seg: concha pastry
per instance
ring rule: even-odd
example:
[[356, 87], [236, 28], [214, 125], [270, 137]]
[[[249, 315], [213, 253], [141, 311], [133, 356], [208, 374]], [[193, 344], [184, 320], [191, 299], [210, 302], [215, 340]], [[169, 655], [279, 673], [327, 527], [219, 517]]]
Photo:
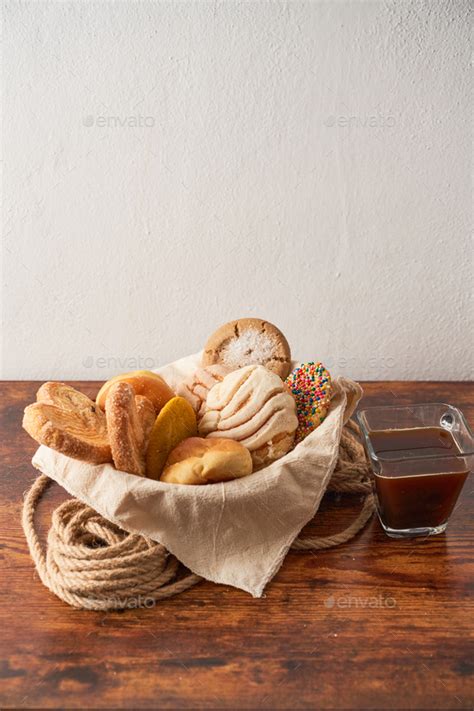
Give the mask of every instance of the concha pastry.
[[184, 381], [179, 387], [176, 394], [183, 397], [188, 401], [198, 415], [203, 415], [208, 393], [212, 387], [223, 380], [225, 376], [231, 372], [231, 369], [221, 364], [217, 364], [205, 367], [199, 367], [194, 374]]
[[250, 365], [232, 372], [209, 391], [204, 413], [199, 419], [198, 428], [200, 436], [230, 438], [238, 441], [249, 449], [255, 469], [263, 467], [287, 453], [293, 445], [295, 432], [298, 425], [295, 400], [279, 376], [260, 365]]

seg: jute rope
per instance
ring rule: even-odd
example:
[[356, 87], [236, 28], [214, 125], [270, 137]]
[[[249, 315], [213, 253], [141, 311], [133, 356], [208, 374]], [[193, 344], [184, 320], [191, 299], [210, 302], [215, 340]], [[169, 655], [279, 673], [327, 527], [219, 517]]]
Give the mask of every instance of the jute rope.
[[357, 424], [350, 419], [342, 432], [340, 444], [338, 461], [326, 491], [338, 494], [359, 494], [363, 499], [363, 504], [359, 514], [346, 529], [338, 533], [324, 537], [317, 536], [299, 537], [292, 543], [292, 548], [296, 550], [320, 550], [332, 547], [349, 541], [362, 529], [374, 513], [375, 505], [370, 476], [370, 470], [363, 447], [359, 439], [360, 431]]
[[[22, 523], [31, 556], [42, 583], [64, 601], [76, 608], [99, 610], [121, 609], [139, 606], [153, 606], [155, 602], [175, 595], [200, 582], [203, 578], [191, 573], [182, 573], [177, 559], [162, 545], [142, 535], [128, 533], [104, 518], [88, 506], [75, 499], [68, 500], [54, 510], [45, 552], [40, 542], [34, 523], [35, 512], [40, 500], [51, 481], [46, 475], [40, 475], [26, 494], [23, 507]], [[364, 495], [364, 502], [360, 514], [345, 530], [332, 536], [297, 538], [291, 547], [300, 550], [328, 548], [350, 540], [366, 523], [374, 511], [374, 504], [364, 451], [357, 437], [357, 425], [350, 423], [343, 432], [337, 466], [328, 488], [331, 492]]]
[[155, 602], [177, 594], [193, 586], [202, 579], [198, 576], [190, 573], [177, 579], [179, 563], [162, 545], [138, 534], [129, 534], [101, 516], [90, 507], [75, 499], [68, 500], [55, 509], [47, 540], [46, 555], [40, 541], [34, 525], [34, 516], [38, 503], [51, 481], [46, 475], [41, 475], [36, 480], [24, 499], [22, 522], [30, 553], [43, 584], [64, 601], [74, 607], [95, 610], [122, 609], [137, 606], [152, 606]]

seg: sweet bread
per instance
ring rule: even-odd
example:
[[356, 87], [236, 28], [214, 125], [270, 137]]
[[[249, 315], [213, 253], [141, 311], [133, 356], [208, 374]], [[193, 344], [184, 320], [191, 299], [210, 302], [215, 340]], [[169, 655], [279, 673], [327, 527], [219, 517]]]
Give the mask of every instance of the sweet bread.
[[[143, 421], [138, 412], [134, 389], [126, 382], [116, 382], [109, 388], [105, 405], [105, 412], [112, 456], [116, 469], [140, 476], [145, 476], [145, 433], [143, 425]], [[143, 415], [143, 405], [141, 401], [140, 406]]]
[[144, 398], [136, 402], [134, 388], [126, 382], [116, 382], [109, 389], [105, 404], [105, 408], [109, 440], [114, 464], [116, 469], [141, 476], [145, 476], [145, 452], [146, 440], [150, 430], [150, 413], [153, 406], [149, 400], [147, 404]]
[[160, 480], [169, 483], [195, 485], [226, 481], [246, 476], [252, 473], [252, 459], [249, 451], [237, 441], [230, 439], [204, 439], [197, 437], [192, 437], [184, 440], [174, 448], [168, 457]]
[[283, 333], [274, 325], [264, 320], [253, 318], [244, 318], [224, 324], [209, 338], [205, 346], [202, 361], [203, 366], [207, 366], [220, 363], [232, 370], [254, 364], [259, 364], [274, 372], [283, 379], [287, 377], [291, 367], [291, 354], [289, 345]]
[[284, 432], [275, 436], [264, 445], [255, 450], [251, 453], [254, 471], [256, 471], [279, 459], [289, 452], [293, 448], [295, 437], [293, 433]]
[[310, 362], [302, 364], [293, 370], [286, 380], [286, 382], [296, 401], [298, 424], [295, 437], [295, 445], [301, 441], [322, 423], [326, 416], [329, 408], [332, 391], [331, 377], [329, 373], [320, 362]]
[[[36, 398], [37, 402], [42, 402], [61, 407], [68, 410], [77, 412], [91, 410], [92, 406], [96, 410], [95, 404], [88, 396], [72, 387], [61, 382], [49, 381], [41, 385], [36, 394]], [[100, 413], [97, 414], [100, 418]]]
[[295, 400], [288, 391], [280, 377], [261, 365], [251, 365], [232, 372], [226, 376], [222, 382], [215, 385], [209, 392], [203, 416], [199, 419], [198, 428], [200, 435], [212, 438], [230, 438], [238, 441], [250, 450], [255, 470], [283, 456], [293, 445], [295, 431], [298, 425]]
[[144, 438], [144, 447], [145, 453], [147, 448], [152, 428], [156, 419], [156, 415], [155, 408], [152, 403], [147, 397], [140, 395], [135, 395], [135, 402], [137, 410], [138, 418], [142, 426]]
[[148, 398], [152, 403], [155, 409], [157, 415], [161, 409], [174, 395], [174, 393], [161, 376], [150, 371], [144, 370], [140, 370], [118, 375], [104, 383], [96, 397], [96, 402], [102, 410], [105, 410], [105, 405], [108, 393], [111, 387], [118, 382], [125, 382], [132, 386], [136, 395], [142, 395]]
[[196, 422], [196, 416], [192, 407], [184, 398], [177, 396], [171, 399], [163, 408], [156, 419], [151, 432], [146, 457], [146, 477], [159, 480], [169, 454], [182, 440], [197, 435]]
[[177, 394], [185, 398], [192, 406], [198, 416], [202, 414], [209, 390], [216, 384], [222, 381], [225, 376], [232, 371], [227, 367], [220, 364], [216, 364], [205, 367], [198, 368], [194, 374], [183, 382], [177, 390]]
[[90, 398], [64, 383], [48, 382], [40, 387], [37, 393], [37, 402], [25, 408], [23, 420], [23, 427], [33, 439], [67, 456], [95, 464], [99, 464], [112, 461], [111, 449], [109, 443], [105, 415]]

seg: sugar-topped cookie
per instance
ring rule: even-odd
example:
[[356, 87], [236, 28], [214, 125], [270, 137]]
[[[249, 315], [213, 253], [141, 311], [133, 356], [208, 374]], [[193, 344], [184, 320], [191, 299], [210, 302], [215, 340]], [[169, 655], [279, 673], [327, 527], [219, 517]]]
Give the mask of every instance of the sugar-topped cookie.
[[287, 378], [291, 365], [291, 354], [289, 345], [285, 337], [277, 327], [266, 321], [254, 318], [245, 318], [230, 322], [220, 327], [208, 340], [205, 347], [202, 362], [203, 366], [220, 363], [232, 370], [250, 365], [259, 364], [276, 373], [283, 379]]

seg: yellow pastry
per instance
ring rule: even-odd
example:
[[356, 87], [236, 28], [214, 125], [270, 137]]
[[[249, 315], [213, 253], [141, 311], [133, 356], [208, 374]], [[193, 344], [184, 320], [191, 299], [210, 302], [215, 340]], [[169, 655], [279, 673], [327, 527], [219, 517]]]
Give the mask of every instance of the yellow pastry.
[[191, 405], [183, 397], [172, 397], [161, 410], [151, 430], [146, 459], [146, 476], [157, 481], [161, 475], [167, 459], [170, 453], [182, 440], [197, 435], [196, 415]]

